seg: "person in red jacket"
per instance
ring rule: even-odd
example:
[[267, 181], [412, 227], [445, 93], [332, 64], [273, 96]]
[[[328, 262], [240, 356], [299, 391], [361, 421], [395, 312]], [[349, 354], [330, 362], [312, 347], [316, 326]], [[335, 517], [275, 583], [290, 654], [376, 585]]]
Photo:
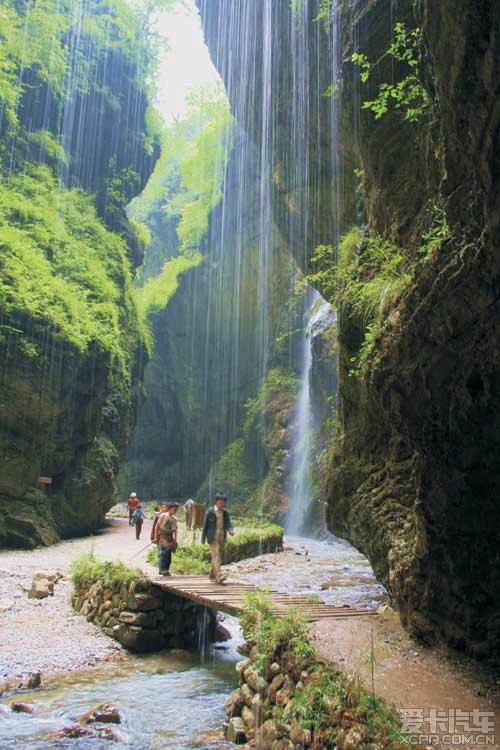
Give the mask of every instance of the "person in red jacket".
[[129, 525], [132, 526], [133, 522], [132, 517], [135, 510], [140, 503], [139, 499], [135, 492], [131, 492], [127, 502], [128, 503], [129, 521]]

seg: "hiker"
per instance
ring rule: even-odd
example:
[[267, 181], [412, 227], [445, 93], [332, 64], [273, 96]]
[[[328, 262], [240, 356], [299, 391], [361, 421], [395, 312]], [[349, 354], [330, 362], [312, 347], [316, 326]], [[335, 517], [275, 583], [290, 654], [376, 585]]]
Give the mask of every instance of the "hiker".
[[133, 524], [132, 517], [135, 510], [140, 502], [135, 492], [131, 492], [127, 502], [128, 506], [129, 518], [129, 525], [132, 526]]
[[210, 544], [210, 548], [212, 563], [209, 575], [210, 579], [220, 583], [224, 581], [226, 576], [221, 571], [221, 560], [227, 533], [234, 537], [234, 530], [231, 521], [230, 514], [226, 507], [227, 498], [225, 494], [218, 493], [215, 498], [214, 506], [209, 508], [205, 517], [202, 533], [202, 544], [206, 541]]
[[194, 506], [194, 500], [189, 498], [183, 506], [186, 516], [186, 527], [189, 531], [192, 526], [192, 522]]
[[[150, 535], [151, 542], [154, 542], [156, 526], [159, 516], [163, 513], [168, 513], [168, 506], [167, 501], [163, 501], [157, 504], [155, 511], [151, 532], [151, 537]], [[159, 555], [159, 546], [157, 543], [158, 551]]]
[[177, 549], [177, 521], [175, 514], [180, 504], [174, 500], [167, 503], [167, 513], [160, 513], [156, 523], [153, 541], [158, 545], [159, 552], [158, 556], [159, 574], [165, 576], [171, 576], [169, 571], [171, 563], [172, 553]]
[[136, 539], [139, 540], [145, 516], [144, 511], [140, 502], [139, 502], [133, 513], [132, 518], [133, 523], [135, 526], [136, 535]]

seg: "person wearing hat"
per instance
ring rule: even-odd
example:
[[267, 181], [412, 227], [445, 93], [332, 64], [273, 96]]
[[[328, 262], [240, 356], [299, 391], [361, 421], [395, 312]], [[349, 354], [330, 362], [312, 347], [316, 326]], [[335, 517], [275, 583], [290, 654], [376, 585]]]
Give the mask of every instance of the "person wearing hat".
[[129, 525], [132, 526], [133, 522], [132, 517], [135, 510], [138, 506], [140, 502], [135, 492], [131, 492], [127, 502], [128, 503], [129, 519]]
[[175, 514], [180, 504], [174, 500], [167, 503], [167, 513], [160, 513], [156, 523], [153, 541], [158, 545], [158, 563], [160, 575], [169, 576], [171, 575], [169, 571], [172, 557], [172, 553], [177, 547], [177, 521]]
[[230, 514], [226, 507], [227, 499], [226, 495], [218, 493], [215, 498], [214, 506], [209, 508], [205, 517], [202, 533], [202, 543], [208, 542], [210, 545], [211, 558], [212, 562], [210, 571], [209, 578], [219, 583], [223, 582], [225, 578], [221, 571], [221, 563], [224, 546], [228, 533], [234, 537], [234, 529], [231, 522]]

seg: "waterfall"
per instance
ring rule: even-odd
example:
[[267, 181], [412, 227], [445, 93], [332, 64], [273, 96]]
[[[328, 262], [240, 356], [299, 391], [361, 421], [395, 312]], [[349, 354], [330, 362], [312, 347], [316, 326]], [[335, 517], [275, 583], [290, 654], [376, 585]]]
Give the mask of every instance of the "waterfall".
[[302, 532], [306, 521], [307, 511], [311, 503], [310, 469], [311, 463], [312, 436], [314, 425], [311, 398], [311, 371], [313, 359], [312, 352], [312, 323], [314, 318], [312, 312], [320, 296], [317, 292], [313, 292], [304, 315], [305, 326], [302, 337], [300, 368], [299, 378], [300, 382], [292, 427], [292, 444], [289, 481], [289, 505], [285, 521], [285, 529], [288, 534], [298, 534]]

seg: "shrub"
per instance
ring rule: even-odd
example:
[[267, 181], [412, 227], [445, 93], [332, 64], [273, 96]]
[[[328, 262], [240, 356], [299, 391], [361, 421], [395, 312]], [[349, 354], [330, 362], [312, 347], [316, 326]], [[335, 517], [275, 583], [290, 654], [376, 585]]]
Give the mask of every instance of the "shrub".
[[145, 581], [144, 575], [140, 569], [130, 567], [121, 561], [108, 561], [102, 562], [96, 559], [93, 550], [72, 561], [71, 567], [71, 579], [76, 588], [84, 584], [100, 581], [105, 588], [112, 588], [117, 585], [124, 585], [128, 586], [132, 581]]
[[[223, 562], [227, 564], [265, 553], [277, 551], [282, 548], [283, 536], [283, 530], [280, 526], [271, 524], [263, 526], [256, 526], [252, 529], [246, 529], [238, 530], [235, 537], [228, 537], [224, 549]], [[171, 570], [176, 573], [185, 574], [203, 574], [209, 571], [211, 558], [209, 544], [198, 544], [179, 546], [173, 556]], [[153, 565], [157, 565], [158, 561], [156, 548], [151, 548], [147, 555], [147, 561]]]

